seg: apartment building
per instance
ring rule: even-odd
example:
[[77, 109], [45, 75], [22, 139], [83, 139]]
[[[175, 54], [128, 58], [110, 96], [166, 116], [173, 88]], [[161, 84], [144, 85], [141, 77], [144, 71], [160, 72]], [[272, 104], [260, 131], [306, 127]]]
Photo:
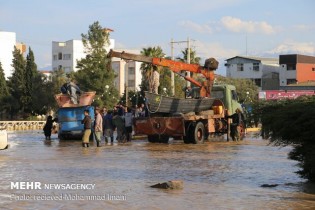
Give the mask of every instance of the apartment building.
[[[65, 42], [61, 42], [53, 41], [52, 44], [52, 69], [55, 70], [62, 69], [67, 73], [71, 72], [75, 72], [79, 69], [75, 66], [77, 65], [77, 60], [79, 60], [85, 57], [86, 53], [84, 52], [84, 48], [82, 40], [69, 40]], [[106, 51], [110, 51], [109, 50], [114, 48], [115, 44], [115, 40], [114, 39], [110, 39], [110, 44], [107, 46], [105, 46]]]
[[314, 82], [315, 80], [315, 58], [314, 56], [310, 56], [297, 54], [289, 54], [285, 55], [279, 55], [280, 73], [279, 71], [280, 86], [284, 86], [301, 83]]
[[263, 90], [270, 90], [279, 88], [279, 69], [280, 71], [279, 63], [279, 59], [275, 58], [266, 58], [246, 56], [236, 56], [226, 60], [225, 67], [226, 65], [226, 76], [233, 78], [244, 78], [253, 80], [258, 87]]
[[[114, 83], [120, 94], [122, 96], [125, 91], [126, 86], [129, 91], [131, 90], [134, 91], [140, 90], [139, 85], [141, 84], [142, 76], [140, 67], [142, 62], [132, 61], [128, 61], [118, 58], [112, 58], [112, 67], [115, 72], [117, 76]], [[130, 53], [136, 54], [140, 54], [139, 50], [118, 49], [114, 49], [117, 51], [124, 51]]]

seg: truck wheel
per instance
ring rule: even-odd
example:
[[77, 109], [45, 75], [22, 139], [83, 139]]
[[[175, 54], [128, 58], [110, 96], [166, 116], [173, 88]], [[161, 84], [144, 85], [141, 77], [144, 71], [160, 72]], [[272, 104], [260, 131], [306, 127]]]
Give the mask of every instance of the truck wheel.
[[156, 143], [158, 140], [158, 135], [148, 135], [148, 137], [147, 137], [149, 142], [154, 143]]
[[189, 144], [193, 143], [193, 140], [191, 140], [195, 137], [193, 137], [194, 127], [192, 124], [189, 124], [186, 128], [186, 134], [187, 135], [183, 136], [183, 139], [185, 144]]
[[159, 142], [162, 143], [168, 143], [169, 139], [169, 136], [164, 135], [160, 135], [159, 138]]
[[163, 135], [148, 135], [148, 141], [152, 143], [168, 143], [169, 139], [169, 136]]
[[204, 143], [205, 135], [205, 131], [204, 124], [202, 122], [198, 122], [196, 126], [195, 126], [193, 139], [192, 139], [194, 144], [202, 144]]

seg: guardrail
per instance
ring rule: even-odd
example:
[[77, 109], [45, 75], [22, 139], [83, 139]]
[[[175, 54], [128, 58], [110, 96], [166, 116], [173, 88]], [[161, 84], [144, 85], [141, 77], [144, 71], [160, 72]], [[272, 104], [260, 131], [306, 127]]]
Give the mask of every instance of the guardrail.
[[0, 121], [0, 128], [3, 128], [7, 130], [34, 130], [43, 129], [44, 125], [45, 125], [46, 121]]

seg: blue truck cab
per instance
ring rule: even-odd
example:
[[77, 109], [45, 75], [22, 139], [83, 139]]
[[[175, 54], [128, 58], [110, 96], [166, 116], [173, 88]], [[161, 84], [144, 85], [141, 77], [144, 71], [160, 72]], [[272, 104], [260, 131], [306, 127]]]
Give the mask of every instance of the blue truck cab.
[[[77, 107], [65, 107], [59, 108], [57, 112], [58, 120], [59, 127], [58, 136], [60, 140], [72, 139], [73, 140], [78, 139], [82, 139], [84, 129], [84, 125], [80, 122], [83, 120], [84, 116], [84, 112], [85, 110], [89, 110], [89, 114], [91, 117], [92, 121], [92, 125], [94, 124], [95, 116], [94, 111], [94, 107], [92, 106], [79, 106]], [[92, 134], [91, 136], [90, 140], [92, 138]]]

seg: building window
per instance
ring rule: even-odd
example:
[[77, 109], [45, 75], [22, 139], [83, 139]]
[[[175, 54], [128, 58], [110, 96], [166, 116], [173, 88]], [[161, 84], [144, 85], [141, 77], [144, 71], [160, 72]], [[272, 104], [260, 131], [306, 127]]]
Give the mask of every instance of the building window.
[[133, 80], [128, 80], [128, 87], [134, 87], [135, 85], [135, 81]]
[[62, 60], [62, 53], [58, 53], [58, 60]]
[[128, 74], [133, 74], [134, 76], [135, 72], [135, 68], [133, 67], [128, 67]]
[[315, 67], [314, 68], [313, 66], [312, 71], [315, 71]]
[[53, 55], [53, 60], [57, 60], [57, 55]]
[[243, 68], [243, 64], [237, 64], [237, 71], [243, 71], [244, 69]]
[[261, 87], [261, 79], [254, 79], [255, 86], [256, 85], [259, 87]]
[[64, 71], [66, 72], [70, 72], [71, 71], [71, 67], [64, 67]]
[[294, 84], [298, 83], [297, 82], [297, 80], [295, 79], [287, 79], [287, 85]]
[[71, 58], [71, 54], [64, 54], [63, 56], [63, 60], [70, 60]]
[[253, 63], [253, 70], [255, 71], [259, 71], [259, 63]]
[[296, 64], [287, 64], [287, 70], [296, 70]]

